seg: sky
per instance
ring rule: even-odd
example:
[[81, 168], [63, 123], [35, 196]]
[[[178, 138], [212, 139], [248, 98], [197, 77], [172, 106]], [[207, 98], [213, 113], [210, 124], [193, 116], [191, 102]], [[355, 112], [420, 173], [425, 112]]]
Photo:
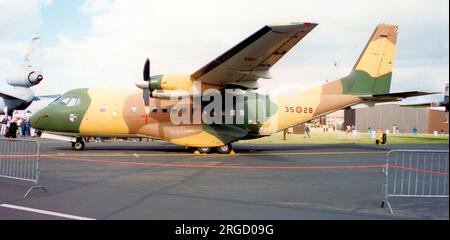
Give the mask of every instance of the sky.
[[135, 88], [134, 84], [142, 80], [142, 70], [145, 59], [149, 57], [152, 63], [152, 74], [177, 73], [191, 74], [265, 25], [276, 22], [315, 22], [320, 24], [271, 69], [273, 79], [260, 80], [261, 87], [280, 92], [298, 92], [347, 75], [356, 61], [376, 25], [383, 22], [400, 25], [399, 36], [391, 92], [420, 90], [425, 91], [442, 92], [449, 78], [449, 0], [339, 0], [238, 0], [217, 1], [205, 0], [166, 0], [162, 1], [132, 0], [0, 0], [0, 88], [7, 87], [2, 77], [20, 67], [31, 37], [37, 32], [41, 33], [42, 50], [37, 61], [44, 74], [44, 82], [33, 88], [37, 95], [60, 94], [75, 88], [90, 87]]

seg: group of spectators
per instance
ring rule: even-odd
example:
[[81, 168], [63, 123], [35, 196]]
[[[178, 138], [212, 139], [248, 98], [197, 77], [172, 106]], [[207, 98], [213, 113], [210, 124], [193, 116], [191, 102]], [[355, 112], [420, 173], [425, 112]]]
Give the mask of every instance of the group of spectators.
[[31, 136], [31, 133], [30, 122], [29, 118], [12, 117], [7, 115], [0, 115], [0, 125], [1, 123], [0, 132], [0, 136], [4, 136], [10, 138], [15, 138], [18, 136], [23, 137], [27, 137]]

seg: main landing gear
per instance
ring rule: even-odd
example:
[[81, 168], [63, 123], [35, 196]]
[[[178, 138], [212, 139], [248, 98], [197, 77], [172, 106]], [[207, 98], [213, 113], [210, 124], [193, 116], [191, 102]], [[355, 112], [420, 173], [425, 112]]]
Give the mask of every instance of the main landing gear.
[[[229, 154], [233, 152], [232, 146], [231, 144], [227, 144], [216, 148], [217, 151], [222, 154]], [[212, 148], [210, 147], [199, 147], [196, 152], [198, 152], [200, 154], [207, 154], [211, 152], [212, 150]]]
[[228, 154], [232, 151], [232, 147], [231, 144], [228, 144], [223, 146], [217, 147], [217, 151], [222, 154]]
[[72, 149], [75, 151], [80, 151], [84, 150], [85, 146], [85, 145], [84, 141], [80, 138], [79, 138], [75, 141], [77, 142], [72, 142]]

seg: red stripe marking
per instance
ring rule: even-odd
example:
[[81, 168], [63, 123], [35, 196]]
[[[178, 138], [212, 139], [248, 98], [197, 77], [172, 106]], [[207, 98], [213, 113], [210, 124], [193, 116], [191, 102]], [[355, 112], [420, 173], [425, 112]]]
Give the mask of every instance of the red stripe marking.
[[128, 165], [135, 166], [151, 166], [164, 167], [187, 168], [214, 169], [231, 169], [254, 170], [322, 170], [345, 169], [360, 169], [377, 168], [381, 168], [386, 165], [361, 165], [339, 166], [217, 166], [211, 165], [189, 164], [183, 164], [161, 163], [154, 163], [132, 162], [123, 161], [105, 160], [99, 160], [87, 159], [64, 157], [60, 157], [42, 156], [49, 159], [60, 160], [76, 161], [93, 163], [108, 164]]
[[[322, 170], [345, 169], [359, 169], [378, 168], [382, 168], [386, 166], [384, 164], [380, 165], [355, 165], [333, 166], [215, 166], [211, 165], [189, 164], [181, 164], [159, 163], [128, 162], [126, 161], [102, 160], [97, 160], [77, 158], [63, 157], [55, 157], [44, 155], [40, 156], [50, 159], [55, 159], [86, 162], [108, 164], [132, 165], [137, 166], [154, 166], [165, 167], [188, 168], [199, 168], [222, 169], [236, 169], [259, 170]], [[394, 168], [417, 172], [433, 174], [440, 175], [448, 175], [448, 172], [435, 171], [431, 170], [424, 170], [422, 169], [405, 167], [397, 165], [389, 165], [388, 164], [389, 168]], [[27, 157], [36, 157], [39, 155], [0, 155], [0, 158], [7, 159], [11, 159]]]

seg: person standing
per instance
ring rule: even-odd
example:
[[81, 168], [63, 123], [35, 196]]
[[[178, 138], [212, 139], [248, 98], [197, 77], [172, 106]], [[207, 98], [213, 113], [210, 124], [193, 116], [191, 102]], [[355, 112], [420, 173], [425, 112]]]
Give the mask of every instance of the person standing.
[[17, 138], [17, 124], [15, 120], [13, 118], [10, 123], [9, 130], [8, 128], [8, 133], [4, 136], [6, 137], [13, 138]]
[[23, 135], [23, 131], [22, 126], [23, 119], [21, 118], [20, 117], [17, 121], [17, 127], [18, 131], [17, 135], [20, 137], [24, 136]]
[[30, 123], [29, 119], [26, 119], [25, 124], [25, 128], [24, 132], [25, 130], [25, 135], [26, 137], [30, 136]]
[[20, 128], [22, 132], [21, 131], [21, 136], [24, 137], [25, 135], [25, 127], [26, 119], [22, 119], [20, 126]]
[[1, 115], [0, 118], [1, 127], [0, 130], [0, 135], [4, 136], [6, 133], [7, 124], [8, 118], [7, 120], [7, 115]]
[[304, 138], [306, 138], [306, 136], [309, 138], [311, 138], [310, 133], [309, 135], [310, 129], [308, 125], [306, 125], [305, 128], [305, 134]]

